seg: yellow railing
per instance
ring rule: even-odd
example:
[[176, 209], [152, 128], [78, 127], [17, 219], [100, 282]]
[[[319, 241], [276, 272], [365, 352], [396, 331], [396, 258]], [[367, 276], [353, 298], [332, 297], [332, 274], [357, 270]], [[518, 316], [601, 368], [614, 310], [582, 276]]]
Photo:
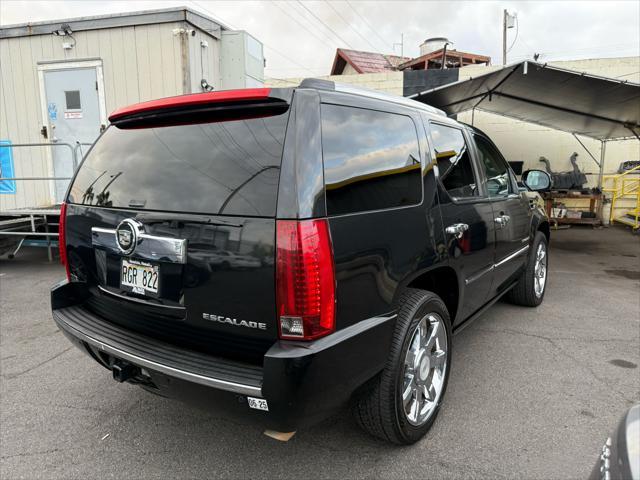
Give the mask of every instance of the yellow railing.
[[[615, 221], [626, 224], [631, 226], [634, 230], [640, 228], [640, 165], [620, 174], [603, 176], [603, 192], [611, 193], [610, 223]], [[618, 208], [617, 203], [622, 199], [631, 199], [636, 198], [635, 208], [628, 209], [622, 216], [616, 217], [615, 210]]]

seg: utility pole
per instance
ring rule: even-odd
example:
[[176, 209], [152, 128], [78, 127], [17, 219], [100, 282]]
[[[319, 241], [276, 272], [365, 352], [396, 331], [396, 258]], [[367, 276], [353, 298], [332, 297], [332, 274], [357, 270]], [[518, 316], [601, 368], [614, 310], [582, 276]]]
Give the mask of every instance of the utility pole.
[[507, 63], [507, 30], [510, 28], [514, 28], [515, 22], [516, 14], [510, 15], [506, 8], [503, 11], [503, 49], [502, 47], [503, 54], [502, 63], [504, 67]]
[[502, 63], [504, 67], [506, 65], [507, 45], [507, 19], [508, 13], [506, 9], [504, 9], [503, 12], [503, 46], [502, 50], [503, 54], [502, 57]]
[[401, 33], [401, 42], [399, 43], [395, 43], [394, 42], [393, 47], [395, 53], [395, 46], [398, 45], [401, 47], [401, 57], [404, 57], [403, 52], [404, 43], [403, 38], [403, 33]]

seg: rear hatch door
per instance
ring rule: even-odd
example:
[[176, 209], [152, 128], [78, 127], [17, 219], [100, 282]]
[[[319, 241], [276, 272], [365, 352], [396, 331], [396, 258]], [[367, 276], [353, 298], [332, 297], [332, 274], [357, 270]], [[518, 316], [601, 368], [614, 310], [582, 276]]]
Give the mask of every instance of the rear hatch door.
[[112, 119], [112, 124], [88, 154], [70, 188], [67, 215], [67, 239], [69, 263], [73, 276], [89, 285], [90, 297], [87, 306], [110, 321], [151, 336], [191, 348], [257, 363], [277, 337], [274, 278], [275, 236], [275, 216], [280, 167], [289, 111], [290, 91], [276, 95], [211, 102], [131, 109]]

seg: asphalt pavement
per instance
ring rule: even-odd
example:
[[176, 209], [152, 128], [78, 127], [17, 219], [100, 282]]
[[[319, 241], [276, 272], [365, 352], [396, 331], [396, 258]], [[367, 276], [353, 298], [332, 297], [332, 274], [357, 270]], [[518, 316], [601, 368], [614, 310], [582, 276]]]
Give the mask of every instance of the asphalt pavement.
[[286, 444], [265, 437], [260, 429], [146, 393], [136, 386], [114, 383], [108, 372], [70, 344], [57, 329], [50, 315], [49, 288], [64, 275], [60, 264], [48, 264], [44, 249], [26, 250], [13, 260], [0, 259], [0, 478], [166, 478], [177, 477], [214, 478], [586, 478], [595, 463], [603, 443], [624, 412], [640, 398], [640, 237], [618, 228], [596, 230], [576, 228], [553, 232], [549, 283], [544, 303], [536, 310], [499, 303], [454, 338], [453, 364], [445, 403], [429, 436], [411, 447], [389, 446], [361, 432], [346, 411], [295, 436]]

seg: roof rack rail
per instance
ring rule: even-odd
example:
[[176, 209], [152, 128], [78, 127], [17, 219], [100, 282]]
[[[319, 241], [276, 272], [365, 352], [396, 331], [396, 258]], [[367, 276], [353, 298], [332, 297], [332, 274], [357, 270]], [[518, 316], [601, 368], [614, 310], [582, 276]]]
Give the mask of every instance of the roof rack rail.
[[312, 88], [317, 89], [334, 91], [336, 86], [335, 82], [327, 80], [314, 78], [306, 78], [299, 84], [299, 88]]
[[338, 83], [328, 80], [313, 78], [305, 78], [300, 84], [298, 88], [309, 88], [333, 91], [357, 95], [386, 101], [418, 109], [434, 114], [447, 117], [444, 111], [423, 103], [398, 95], [391, 94], [355, 85]]

